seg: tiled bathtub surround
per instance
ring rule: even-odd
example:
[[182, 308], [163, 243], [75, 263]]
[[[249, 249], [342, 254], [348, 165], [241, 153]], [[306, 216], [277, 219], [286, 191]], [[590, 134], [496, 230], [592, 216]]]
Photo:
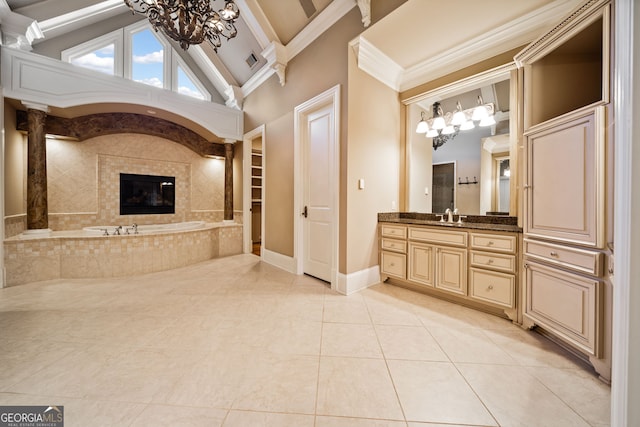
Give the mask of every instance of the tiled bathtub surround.
[[209, 224], [203, 229], [148, 235], [94, 236], [88, 237], [80, 232], [54, 232], [50, 237], [25, 240], [17, 236], [4, 241], [5, 254], [6, 284], [12, 286], [37, 281], [64, 278], [82, 278], [119, 277], [165, 270], [181, 267], [209, 259], [242, 253], [242, 226], [238, 224]]

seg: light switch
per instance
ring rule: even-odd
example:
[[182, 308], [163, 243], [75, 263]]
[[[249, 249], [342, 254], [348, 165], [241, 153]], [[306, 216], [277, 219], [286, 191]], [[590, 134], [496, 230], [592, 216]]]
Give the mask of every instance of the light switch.
[[392, 211], [395, 211], [396, 209], [396, 201], [392, 201], [391, 203], [391, 207]]
[[358, 189], [363, 190], [365, 187], [365, 183], [363, 178], [360, 178], [358, 181]]

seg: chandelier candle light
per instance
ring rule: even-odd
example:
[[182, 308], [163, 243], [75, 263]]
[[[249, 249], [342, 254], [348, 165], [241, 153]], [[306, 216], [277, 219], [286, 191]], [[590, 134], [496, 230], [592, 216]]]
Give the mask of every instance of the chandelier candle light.
[[124, 0], [125, 4], [135, 13], [146, 15], [156, 31], [160, 29], [168, 36], [179, 43], [183, 50], [187, 50], [191, 44], [200, 44], [206, 40], [210, 41], [215, 51], [221, 46], [221, 36], [228, 40], [237, 36], [237, 30], [234, 24], [240, 13], [238, 8], [233, 1], [226, 1], [224, 8], [216, 12], [212, 7], [212, 0]]
[[455, 112], [448, 112], [444, 114], [439, 102], [433, 103], [433, 116], [429, 120], [425, 119], [425, 113], [422, 111], [421, 119], [416, 128], [416, 133], [425, 133], [426, 138], [432, 138], [432, 145], [434, 150], [441, 146], [458, 135], [459, 131], [463, 131], [472, 129], [476, 126], [475, 122], [479, 122], [478, 125], [482, 127], [494, 125], [496, 122], [494, 116], [494, 105], [491, 103], [484, 104], [480, 95], [478, 97], [478, 106], [463, 111], [460, 102], [457, 103]]

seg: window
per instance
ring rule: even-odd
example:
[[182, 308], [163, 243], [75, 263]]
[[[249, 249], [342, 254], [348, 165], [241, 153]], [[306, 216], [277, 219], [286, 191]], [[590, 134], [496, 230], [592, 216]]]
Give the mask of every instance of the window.
[[62, 52], [62, 60], [78, 66], [111, 75], [119, 76], [156, 87], [168, 89], [184, 95], [203, 100], [211, 100], [211, 95], [193, 73], [179, 55], [161, 35], [155, 32], [147, 21], [143, 20], [137, 23], [81, 44]]
[[112, 75], [122, 76], [122, 30], [119, 30], [66, 50], [62, 52], [62, 60], [71, 63], [75, 65]]

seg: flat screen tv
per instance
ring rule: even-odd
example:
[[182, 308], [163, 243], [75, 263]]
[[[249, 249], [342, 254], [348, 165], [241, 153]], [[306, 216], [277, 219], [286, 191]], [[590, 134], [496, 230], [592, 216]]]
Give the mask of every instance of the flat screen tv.
[[120, 215], [157, 214], [175, 214], [175, 177], [144, 175], [130, 174], [120, 173]]

